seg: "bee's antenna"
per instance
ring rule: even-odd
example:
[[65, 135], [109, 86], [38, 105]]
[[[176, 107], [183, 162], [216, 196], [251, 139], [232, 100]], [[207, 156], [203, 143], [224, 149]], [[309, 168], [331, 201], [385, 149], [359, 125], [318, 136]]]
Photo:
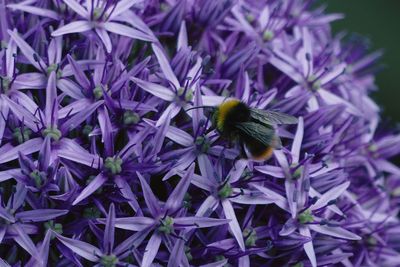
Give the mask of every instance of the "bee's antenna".
[[186, 112], [190, 110], [201, 108], [214, 108], [210, 106], [194, 106], [196, 107], [192, 107], [190, 108], [185, 110]]

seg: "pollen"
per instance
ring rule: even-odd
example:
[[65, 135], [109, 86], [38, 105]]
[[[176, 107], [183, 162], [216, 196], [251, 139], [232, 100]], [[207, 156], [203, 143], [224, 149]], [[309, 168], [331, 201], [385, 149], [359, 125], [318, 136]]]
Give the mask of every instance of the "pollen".
[[224, 127], [225, 120], [229, 111], [240, 103], [240, 101], [236, 99], [233, 99], [226, 101], [223, 103], [218, 107], [217, 116], [217, 126], [218, 130], [223, 131]]

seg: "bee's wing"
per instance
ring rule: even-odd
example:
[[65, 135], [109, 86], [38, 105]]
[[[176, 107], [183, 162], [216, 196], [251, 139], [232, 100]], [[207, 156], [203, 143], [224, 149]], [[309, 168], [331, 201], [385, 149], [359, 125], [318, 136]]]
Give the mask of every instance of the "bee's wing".
[[246, 135], [255, 139], [267, 146], [272, 146], [270, 145], [274, 143], [275, 131], [273, 128], [264, 126], [264, 125], [253, 122], [242, 122], [244, 123], [239, 123], [235, 125], [236, 128]]
[[279, 124], [296, 124], [298, 121], [296, 117], [275, 111], [257, 109], [253, 108], [251, 108], [250, 113], [251, 117], [255, 120], [259, 121], [261, 123], [266, 124], [270, 124], [274, 125]]

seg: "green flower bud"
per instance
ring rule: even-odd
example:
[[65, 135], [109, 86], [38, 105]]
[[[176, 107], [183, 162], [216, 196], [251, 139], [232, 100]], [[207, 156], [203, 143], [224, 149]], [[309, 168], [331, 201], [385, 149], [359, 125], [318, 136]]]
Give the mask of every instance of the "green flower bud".
[[273, 39], [274, 37], [274, 33], [272, 31], [266, 30], [263, 32], [263, 40], [267, 42]]
[[129, 111], [125, 111], [123, 115], [123, 121], [125, 125], [131, 125], [136, 124], [140, 121], [140, 117], [138, 113], [128, 110]]
[[253, 229], [246, 228], [243, 232], [243, 236], [245, 237], [245, 245], [249, 247], [255, 246], [255, 244], [257, 240], [257, 234], [255, 230]]
[[122, 167], [121, 166], [123, 162], [121, 158], [117, 157], [116, 158], [112, 157], [107, 157], [109, 158], [106, 158], [104, 166], [110, 173], [114, 175], [118, 174], [122, 171]]
[[101, 266], [106, 267], [113, 267], [117, 266], [118, 262], [119, 262], [118, 258], [114, 255], [113, 254], [111, 255], [103, 255], [100, 260]]
[[305, 211], [298, 215], [298, 220], [300, 224], [303, 224], [310, 223], [314, 221], [312, 214], [310, 210], [305, 210]]
[[95, 206], [91, 207], [89, 207], [84, 209], [83, 216], [84, 218], [89, 219], [96, 219], [101, 217], [101, 213], [97, 207]]
[[93, 91], [94, 96], [96, 100], [98, 100], [102, 98], [103, 96], [103, 91], [101, 87], [102, 86], [96, 86]]
[[196, 138], [195, 142], [197, 149], [200, 153], [207, 153], [211, 145], [207, 138], [203, 136], [200, 136]]
[[233, 190], [230, 184], [228, 183], [226, 183], [218, 192], [218, 196], [222, 199], [228, 198], [228, 197], [232, 195], [233, 191]]
[[43, 136], [47, 137], [48, 136], [52, 139], [56, 141], [57, 141], [61, 138], [62, 134], [60, 130], [58, 130], [56, 126], [52, 126], [54, 127], [49, 127], [44, 130], [43, 132]]
[[30, 134], [31, 136], [32, 131], [28, 128], [23, 127], [23, 129], [19, 128], [15, 128], [13, 134], [14, 139], [16, 139], [19, 144], [21, 144], [30, 139]]
[[169, 234], [173, 232], [173, 226], [174, 222], [172, 217], [167, 216], [165, 219], [161, 220], [160, 225], [158, 228], [158, 231], [165, 234]]

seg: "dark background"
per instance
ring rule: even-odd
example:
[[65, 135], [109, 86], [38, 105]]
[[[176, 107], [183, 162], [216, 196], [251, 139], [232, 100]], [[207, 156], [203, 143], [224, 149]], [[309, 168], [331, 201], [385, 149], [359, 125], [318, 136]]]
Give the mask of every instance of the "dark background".
[[379, 89], [377, 92], [373, 93], [373, 97], [381, 107], [383, 112], [382, 116], [392, 120], [392, 122], [400, 122], [400, 0], [326, 0], [316, 2], [321, 5], [327, 5], [327, 13], [341, 13], [345, 15], [345, 19], [333, 23], [333, 31], [338, 32], [345, 31], [349, 33], [358, 33], [368, 38], [371, 44], [371, 51], [383, 49], [384, 55], [381, 61], [383, 68], [376, 76]]

